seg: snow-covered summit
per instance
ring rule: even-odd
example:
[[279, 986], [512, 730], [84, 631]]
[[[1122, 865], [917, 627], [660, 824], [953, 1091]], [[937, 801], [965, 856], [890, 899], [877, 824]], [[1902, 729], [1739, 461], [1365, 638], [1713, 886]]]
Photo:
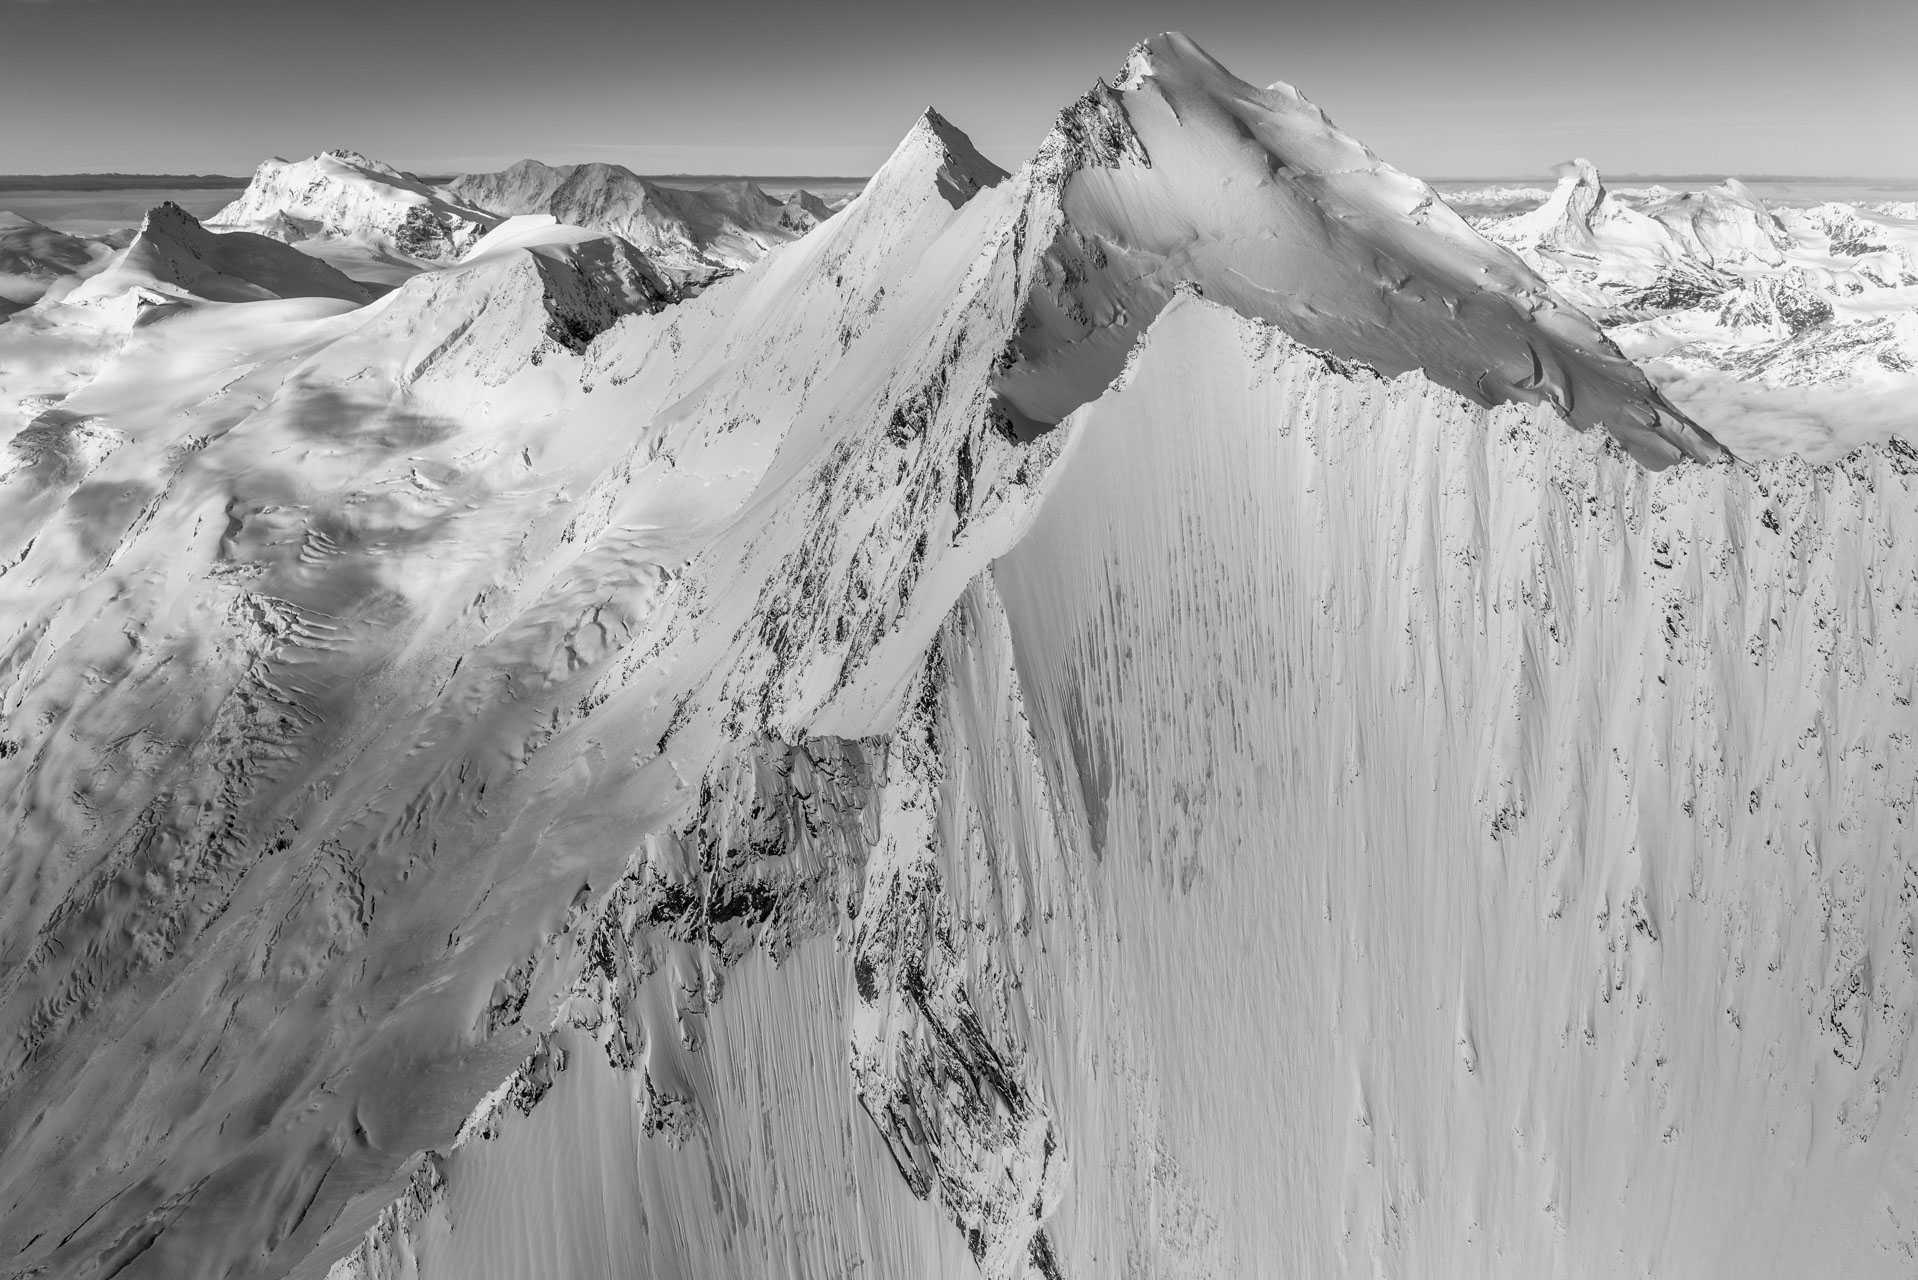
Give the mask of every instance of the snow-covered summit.
[[1007, 171], [979, 152], [969, 136], [929, 105], [917, 119], [888, 162], [888, 167], [917, 164], [921, 158], [931, 161], [936, 183], [942, 196], [955, 207], [963, 204], [979, 191], [997, 185], [1008, 176]]
[[1308, 345], [1394, 373], [1415, 369], [1480, 402], [1549, 400], [1578, 427], [1607, 429], [1648, 465], [1719, 455], [1719, 446], [1673, 411], [1589, 321], [1524, 264], [1478, 235], [1424, 183], [1392, 168], [1288, 84], [1259, 89], [1238, 79], [1184, 35], [1169, 32], [1136, 48], [1114, 87], [1102, 81], [1064, 113], [1030, 168], [1035, 184], [1057, 189], [1059, 231], [1017, 350], [1020, 359], [998, 384], [1012, 410], [1034, 425], [1055, 421], [1117, 372], [1134, 340], [1180, 284], [1188, 283], [1245, 315], [1268, 320]]
[[243, 194], [206, 221], [215, 228], [248, 230], [285, 239], [320, 237], [352, 237], [375, 243], [413, 259], [443, 262], [457, 257], [499, 220], [483, 211], [448, 200], [414, 177], [352, 151], [334, 150], [297, 162], [274, 158], [261, 164]]
[[1679, 248], [1700, 261], [1717, 266], [1755, 264], [1778, 268], [1784, 264], [1783, 250], [1792, 244], [1791, 236], [1770, 209], [1741, 181], [1729, 177], [1716, 185], [1698, 191], [1674, 193], [1646, 207], [1645, 211], [1668, 229]]
[[141, 288], [169, 296], [220, 302], [243, 302], [277, 298], [329, 298], [360, 303], [370, 299], [369, 291], [333, 267], [275, 239], [245, 231], [213, 232], [176, 204], [167, 201], [148, 212], [136, 237], [111, 264], [66, 295], [71, 303], [99, 302]]
[[1611, 211], [1606, 206], [1607, 193], [1596, 166], [1586, 158], [1579, 157], [1555, 167], [1559, 182], [1540, 207], [1513, 219], [1510, 225], [1514, 235], [1524, 235], [1540, 249], [1579, 253], [1591, 253], [1594, 243], [1594, 220]]

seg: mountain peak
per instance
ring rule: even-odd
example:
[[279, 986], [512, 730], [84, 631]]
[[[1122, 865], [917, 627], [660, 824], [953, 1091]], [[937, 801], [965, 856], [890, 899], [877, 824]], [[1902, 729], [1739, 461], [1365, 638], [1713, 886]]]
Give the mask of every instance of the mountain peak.
[[964, 204], [981, 189], [995, 186], [1009, 175], [1005, 170], [979, 152], [970, 137], [928, 105], [868, 185], [870, 189], [883, 189], [898, 183], [910, 188], [929, 178], [946, 201], [955, 208]]
[[166, 201], [148, 210], [142, 221], [141, 234], [190, 234], [203, 231], [200, 221], [173, 201]]
[[[1025, 423], [1054, 424], [1117, 371], [1139, 332], [1183, 281], [1197, 282], [1207, 298], [1276, 325], [1306, 345], [1395, 374], [1414, 369], [1478, 402], [1549, 401], [1579, 427], [1605, 427], [1649, 466], [1718, 455], [1717, 445], [1675, 413], [1599, 331], [1518, 260], [1482, 239], [1424, 183], [1391, 167], [1288, 84], [1260, 89], [1234, 76], [1183, 34], [1167, 33], [1136, 46], [1114, 86], [1101, 80], [1062, 113], [1031, 165], [1035, 187], [1053, 189], [1069, 228], [1053, 251], [1071, 262], [1049, 296], [1036, 297], [1019, 343], [1022, 361], [1001, 374], [997, 388]], [[1603, 190], [1586, 162], [1539, 215], [1564, 219], [1568, 237], [1582, 234]]]

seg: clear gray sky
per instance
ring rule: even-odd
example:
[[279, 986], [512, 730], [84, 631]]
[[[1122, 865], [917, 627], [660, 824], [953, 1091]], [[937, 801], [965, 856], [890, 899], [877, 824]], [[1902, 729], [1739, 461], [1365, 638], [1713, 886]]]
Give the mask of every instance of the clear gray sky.
[[883, 159], [923, 105], [933, 104], [1008, 167], [1029, 156], [1058, 108], [1120, 64], [1131, 44], [1164, 28], [1183, 29], [1245, 80], [1292, 82], [1392, 163], [1426, 177], [1541, 174], [1552, 162], [1583, 153], [1611, 172], [1727, 172], [1918, 177], [1918, 0], [1181, 0], [949, 0], [945, 3], [761, 0], [661, 4], [612, 0], [302, 0], [0, 0], [0, 172], [248, 172], [259, 159], [346, 146], [422, 173], [495, 168], [519, 158], [618, 161], [646, 173], [866, 174]]

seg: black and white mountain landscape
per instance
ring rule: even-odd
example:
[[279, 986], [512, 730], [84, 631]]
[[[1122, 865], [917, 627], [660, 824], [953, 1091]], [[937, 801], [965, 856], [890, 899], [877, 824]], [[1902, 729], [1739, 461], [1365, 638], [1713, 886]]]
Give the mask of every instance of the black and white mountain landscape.
[[106, 237], [0, 214], [0, 1275], [371, 1280], [787, 1277], [1912, 1276], [1918, 1252], [1918, 664], [1918, 204], [1769, 198], [1761, 183], [1617, 184], [1581, 158], [1542, 184], [1436, 188], [1393, 167], [1287, 83], [1255, 88], [1181, 34], [1163, 34], [1063, 108], [1034, 154], [1008, 169], [929, 108], [852, 197], [766, 183], [669, 184], [606, 161], [416, 175], [350, 150], [264, 162], [228, 204], [201, 217], [172, 202]]

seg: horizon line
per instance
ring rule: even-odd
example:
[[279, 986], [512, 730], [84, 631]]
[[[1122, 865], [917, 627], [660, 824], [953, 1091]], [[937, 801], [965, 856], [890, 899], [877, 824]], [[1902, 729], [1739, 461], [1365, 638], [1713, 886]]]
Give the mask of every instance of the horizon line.
[[[65, 173], [0, 173], [0, 185], [38, 183], [54, 189], [84, 189], [64, 185], [71, 182], [141, 180], [151, 185], [190, 188], [198, 184], [209, 189], [250, 184], [252, 176], [215, 173], [143, 173], [116, 171], [77, 171]], [[1796, 174], [1719, 172], [1658, 173], [1625, 171], [1613, 173], [1601, 171], [1600, 177], [1607, 182], [1700, 182], [1733, 179], [1746, 182], [1781, 183], [1836, 183], [1918, 186], [1918, 175]], [[705, 180], [717, 181], [746, 179], [766, 181], [868, 182], [873, 175], [800, 173], [702, 172], [634, 173], [644, 179], [682, 181]], [[1488, 183], [1551, 185], [1558, 180], [1550, 173], [1523, 174], [1445, 175], [1419, 178], [1429, 184]], [[423, 181], [446, 181], [462, 174], [403, 169], [407, 175]]]

